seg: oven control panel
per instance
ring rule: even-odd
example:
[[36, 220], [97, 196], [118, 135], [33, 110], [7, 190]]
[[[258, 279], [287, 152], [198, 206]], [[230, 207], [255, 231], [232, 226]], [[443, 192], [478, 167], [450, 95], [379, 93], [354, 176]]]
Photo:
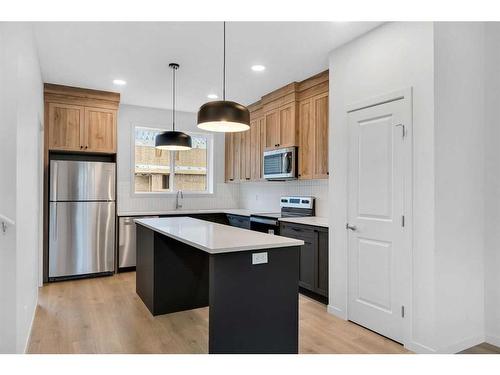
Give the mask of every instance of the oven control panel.
[[283, 196], [285, 197], [281, 197], [280, 204], [281, 207], [296, 208], [312, 209], [314, 206], [314, 197], [306, 196], [301, 197], [299, 196]]

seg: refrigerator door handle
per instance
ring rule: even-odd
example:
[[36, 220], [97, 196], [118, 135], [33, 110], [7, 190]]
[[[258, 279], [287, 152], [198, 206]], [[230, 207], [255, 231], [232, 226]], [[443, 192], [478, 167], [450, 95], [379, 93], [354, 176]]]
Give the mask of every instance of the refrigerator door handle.
[[[53, 231], [53, 240], [57, 240], [57, 233], [58, 229], [57, 220], [57, 202], [52, 202], [53, 204], [49, 206], [51, 210], [52, 208], [52, 212], [50, 212], [51, 222], [51, 227], [54, 228]], [[51, 208], [50, 206], [54, 206], [52, 207]]]

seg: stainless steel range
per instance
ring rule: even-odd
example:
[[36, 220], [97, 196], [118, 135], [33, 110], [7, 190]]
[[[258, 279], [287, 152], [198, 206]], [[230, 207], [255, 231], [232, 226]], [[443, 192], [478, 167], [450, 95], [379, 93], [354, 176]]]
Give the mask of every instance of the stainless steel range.
[[315, 216], [315, 198], [310, 196], [285, 196], [281, 198], [280, 203], [281, 211], [277, 213], [264, 213], [252, 214], [250, 217], [250, 229], [261, 232], [275, 234], [279, 235], [279, 219], [286, 217], [296, 217]]

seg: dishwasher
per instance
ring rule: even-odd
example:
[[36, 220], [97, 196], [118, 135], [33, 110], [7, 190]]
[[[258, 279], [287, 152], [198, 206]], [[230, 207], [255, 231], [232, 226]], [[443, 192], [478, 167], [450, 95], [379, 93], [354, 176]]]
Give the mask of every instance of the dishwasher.
[[147, 218], [158, 218], [158, 216], [134, 216], [132, 217], [119, 217], [118, 244], [118, 272], [134, 270], [136, 265], [136, 224], [133, 220]]

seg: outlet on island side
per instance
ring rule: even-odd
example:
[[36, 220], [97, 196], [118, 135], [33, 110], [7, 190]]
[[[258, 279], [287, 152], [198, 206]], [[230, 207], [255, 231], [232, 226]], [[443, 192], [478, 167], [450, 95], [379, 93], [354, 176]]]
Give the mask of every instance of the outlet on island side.
[[269, 263], [268, 262], [268, 253], [266, 252], [262, 252], [260, 253], [253, 253], [252, 256], [252, 265], [263, 264]]

